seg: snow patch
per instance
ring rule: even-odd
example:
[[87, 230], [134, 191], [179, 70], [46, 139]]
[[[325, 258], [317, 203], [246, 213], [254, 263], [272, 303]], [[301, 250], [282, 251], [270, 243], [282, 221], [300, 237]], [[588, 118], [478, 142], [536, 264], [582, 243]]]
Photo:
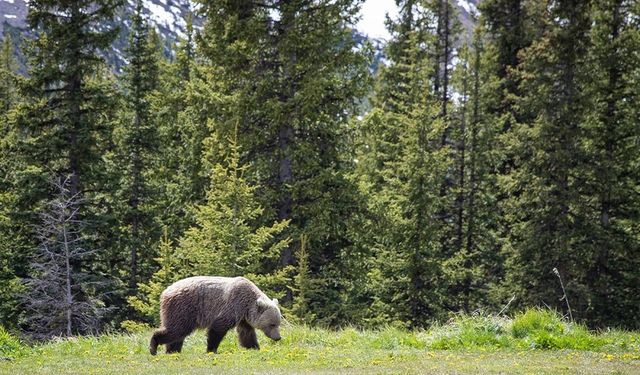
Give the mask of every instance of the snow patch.
[[281, 14], [279, 10], [274, 8], [272, 8], [268, 10], [269, 15], [272, 20], [276, 22], [280, 21], [281, 17]]
[[166, 10], [163, 6], [156, 4], [149, 0], [144, 0], [143, 4], [145, 8], [149, 10], [150, 14], [150, 17], [156, 24], [164, 26], [168, 28], [173, 31], [176, 23], [176, 18], [174, 14]]
[[8, 19], [16, 19], [17, 17], [18, 16], [14, 15], [5, 14], [4, 17]]
[[14, 4], [14, 0], [2, 0], [5, 2], [10, 4]]
[[471, 3], [467, 0], [457, 0], [458, 6], [462, 7], [468, 14], [477, 14], [478, 10], [475, 4]]

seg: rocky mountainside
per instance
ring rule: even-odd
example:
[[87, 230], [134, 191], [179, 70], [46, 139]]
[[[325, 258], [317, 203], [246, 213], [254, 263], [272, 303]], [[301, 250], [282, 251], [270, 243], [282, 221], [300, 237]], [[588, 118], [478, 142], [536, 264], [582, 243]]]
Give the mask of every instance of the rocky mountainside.
[[[165, 44], [167, 49], [181, 37], [185, 35], [187, 14], [195, 9], [195, 4], [189, 0], [143, 0], [144, 10], [149, 20], [155, 25]], [[9, 34], [16, 40], [23, 36], [28, 34], [26, 21], [27, 11], [27, 2], [23, 0], [0, 0], [0, 36]], [[114, 21], [120, 28], [121, 32], [113, 46], [113, 50], [106, 53], [108, 60], [117, 72], [127, 62], [123, 54], [128, 38], [128, 33], [131, 23], [131, 17], [135, 8], [135, 0], [127, 0], [126, 6], [120, 9]], [[202, 20], [194, 16], [194, 23], [196, 27], [202, 24]], [[24, 61], [21, 55], [18, 59]]]
[[[185, 34], [187, 14], [195, 8], [196, 4], [189, 0], [142, 0], [145, 12], [151, 22], [155, 25], [165, 44], [168, 52], [171, 45]], [[15, 40], [28, 33], [26, 24], [27, 4], [26, 0], [0, 0], [0, 35], [11, 34]], [[115, 22], [120, 26], [121, 33], [113, 46], [113, 50], [107, 52], [107, 59], [117, 72], [126, 62], [123, 52], [127, 43], [131, 16], [135, 6], [135, 0], [127, 0], [126, 6], [118, 12]], [[481, 0], [452, 0], [459, 10], [459, 16], [465, 31], [465, 35], [470, 35], [474, 24], [472, 13], [477, 12], [477, 5]], [[202, 24], [203, 20], [195, 16], [193, 21], [196, 28]], [[382, 41], [374, 41], [375, 46], [382, 48]], [[18, 60], [24, 61], [21, 55]]]
[[478, 5], [481, 0], [454, 0], [457, 5], [459, 13], [459, 17], [465, 31], [465, 36], [471, 36], [475, 25], [474, 14], [475, 16], [479, 15], [478, 10]]

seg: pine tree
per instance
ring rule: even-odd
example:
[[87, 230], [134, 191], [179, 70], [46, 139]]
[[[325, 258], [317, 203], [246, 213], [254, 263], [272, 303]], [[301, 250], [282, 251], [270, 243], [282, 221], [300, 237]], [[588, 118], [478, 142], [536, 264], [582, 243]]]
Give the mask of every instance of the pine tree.
[[450, 164], [448, 149], [441, 146], [445, 123], [440, 115], [442, 110], [439, 95], [435, 95], [433, 83], [435, 65], [432, 57], [437, 48], [437, 34], [429, 27], [438, 22], [437, 13], [424, 10], [424, 3], [408, 1], [400, 3], [400, 15], [398, 20], [389, 22], [389, 28], [393, 35], [387, 50], [390, 64], [382, 69], [374, 101], [374, 109], [362, 122], [359, 134], [358, 172], [361, 188], [370, 198], [370, 209], [375, 215], [370, 246], [376, 249], [376, 266], [370, 275], [375, 309], [378, 318], [367, 317], [371, 323], [387, 320], [416, 327], [424, 326], [442, 314], [444, 288], [442, 276], [443, 247], [438, 241], [443, 235], [443, 227], [438, 215], [443, 211], [440, 190]]
[[158, 157], [159, 141], [150, 103], [158, 84], [159, 39], [154, 29], [148, 25], [142, 14], [142, 2], [138, 0], [134, 16], [133, 14], [129, 45], [126, 51], [130, 62], [124, 69], [125, 98], [127, 104], [122, 126], [118, 131], [118, 166], [125, 162], [128, 170], [120, 182], [122, 199], [126, 199], [127, 205], [123, 218], [128, 227], [127, 231], [124, 235], [124, 247], [129, 250], [129, 289], [135, 289], [140, 276], [146, 277], [145, 270], [139, 267], [150, 261], [149, 248], [154, 245], [154, 239], [158, 236], [153, 227], [152, 198], [154, 194], [148, 180], [153, 178], [153, 159]]
[[517, 286], [521, 304], [545, 304], [561, 310], [564, 306], [558, 300], [559, 295], [557, 278], [552, 271], [556, 267], [566, 282], [570, 301], [586, 301], [583, 280], [589, 233], [588, 221], [583, 209], [590, 205], [582, 193], [585, 187], [584, 180], [585, 152], [579, 145], [585, 134], [583, 126], [589, 106], [584, 84], [590, 79], [587, 57], [589, 46], [587, 38], [591, 22], [591, 1], [548, 1], [545, 15], [547, 27], [542, 36], [523, 52], [518, 72], [522, 80], [521, 88], [523, 96], [520, 108], [536, 115], [525, 125], [514, 130], [517, 150], [513, 171], [510, 175], [508, 185], [516, 193], [509, 198], [509, 214], [513, 220], [510, 243], [516, 252], [511, 273]]
[[17, 323], [18, 307], [17, 294], [20, 288], [18, 275], [24, 263], [18, 244], [23, 243], [20, 233], [13, 220], [13, 210], [16, 204], [17, 196], [9, 179], [10, 173], [15, 167], [11, 152], [15, 145], [15, 133], [11, 131], [9, 118], [11, 110], [19, 98], [15, 88], [18, 82], [11, 38], [8, 36], [3, 40], [0, 55], [0, 176], [4, 176], [0, 180], [0, 283], [4, 286], [0, 294], [0, 325], [13, 328]]
[[16, 88], [17, 82], [17, 62], [15, 61], [13, 44], [12, 39], [8, 34], [3, 40], [0, 52], [0, 111], [2, 124], [2, 130], [5, 131], [8, 112], [17, 97], [17, 92]]
[[240, 164], [241, 153], [236, 137], [229, 139], [228, 154], [223, 155], [220, 162], [212, 168], [210, 184], [206, 197], [206, 201], [193, 209], [196, 225], [189, 229], [181, 239], [177, 251], [178, 257], [187, 260], [188, 264], [185, 271], [189, 276], [200, 275], [247, 276], [267, 290], [282, 292], [288, 281], [290, 269], [277, 267], [280, 253], [289, 243], [288, 239], [277, 238], [289, 225], [289, 221], [280, 221], [268, 226], [261, 226], [259, 220], [263, 210], [255, 196], [257, 187], [249, 185], [244, 176], [247, 167]]
[[[348, 297], [349, 277], [341, 277], [342, 273], [349, 271], [342, 261], [351, 256], [353, 241], [349, 239], [348, 223], [354, 212], [359, 212], [355, 188], [346, 177], [345, 169], [351, 167], [352, 160], [343, 158], [348, 138], [344, 126], [356, 109], [357, 99], [363, 96], [368, 82], [365, 56], [356, 48], [351, 28], [358, 10], [357, 1], [313, 2], [294, 0], [282, 0], [259, 3], [244, 1], [230, 3], [212, 0], [204, 2], [203, 10], [208, 17], [199, 44], [204, 56], [210, 60], [226, 93], [238, 95], [238, 104], [233, 113], [222, 113], [216, 124], [221, 135], [231, 134], [236, 119], [240, 119], [240, 142], [253, 164], [246, 178], [264, 188], [258, 197], [266, 209], [263, 221], [292, 220], [288, 235], [297, 239], [300, 233], [311, 233], [309, 247], [309, 264], [314, 273], [330, 274], [338, 282], [322, 296], [325, 312], [317, 314], [318, 318], [334, 319], [334, 313], [342, 308], [341, 299]], [[285, 267], [295, 263], [292, 247], [283, 248], [280, 264]], [[292, 299], [289, 291], [284, 301]]]
[[176, 61], [161, 61], [159, 68], [159, 80], [157, 89], [150, 102], [158, 128], [158, 134], [160, 142], [159, 157], [153, 162], [153, 168], [157, 174], [155, 181], [151, 181], [154, 190], [158, 193], [155, 200], [161, 211], [158, 221], [168, 228], [170, 238], [176, 240], [194, 223], [188, 208], [204, 201], [209, 172], [204, 165], [206, 147], [204, 143], [206, 138], [211, 135], [210, 120], [218, 120], [219, 115], [235, 105], [233, 100], [223, 92], [216, 70], [205, 64], [198, 62], [199, 54], [195, 49], [193, 31], [187, 23], [189, 34], [177, 44]]
[[496, 55], [486, 51], [482, 38], [483, 29], [477, 29], [471, 47], [464, 45], [458, 53], [459, 61], [456, 67], [453, 81], [455, 89], [460, 95], [454, 114], [459, 126], [453, 134], [457, 142], [455, 164], [457, 168], [457, 181], [452, 190], [457, 196], [455, 202], [456, 215], [454, 244], [455, 253], [444, 262], [449, 288], [447, 294], [450, 301], [447, 308], [455, 310], [463, 310], [469, 312], [493, 307], [497, 302], [500, 282], [503, 276], [503, 261], [497, 232], [500, 214], [496, 209], [498, 186], [495, 172], [501, 152], [495, 148], [502, 127], [492, 109], [496, 102], [496, 90], [500, 81], [494, 77]]
[[442, 129], [439, 147], [448, 153], [449, 162], [448, 169], [443, 176], [439, 190], [440, 198], [439, 197], [441, 228], [439, 232], [440, 240], [440, 246], [444, 256], [453, 256], [455, 252], [455, 241], [456, 233], [455, 224], [456, 209], [455, 205], [456, 195], [453, 189], [455, 185], [456, 165], [455, 160], [461, 160], [457, 155], [456, 144], [460, 143], [454, 136], [455, 121], [451, 109], [452, 83], [452, 62], [454, 55], [454, 46], [457, 42], [460, 29], [460, 25], [456, 15], [455, 9], [450, 0], [432, 0], [427, 2], [426, 8], [435, 15], [435, 38], [431, 52], [431, 57], [433, 66], [431, 79], [433, 95], [440, 108], [436, 116]]
[[94, 166], [100, 159], [99, 151], [94, 147], [96, 140], [105, 130], [99, 116], [105, 104], [96, 100], [103, 97], [102, 88], [91, 84], [92, 75], [99, 74], [103, 61], [98, 55], [99, 50], [108, 48], [118, 29], [99, 31], [96, 25], [112, 18], [114, 11], [120, 4], [121, 0], [105, 0], [95, 1], [79, 0], [62, 3], [50, 0], [37, 0], [29, 3], [28, 23], [32, 29], [38, 33], [38, 37], [30, 46], [30, 66], [28, 92], [33, 98], [25, 124], [34, 135], [37, 151], [33, 153], [40, 165], [59, 175], [69, 174], [73, 176], [70, 187], [72, 195], [95, 187], [94, 173], [99, 169]]
[[585, 220], [580, 224], [586, 227], [590, 236], [582, 245], [583, 267], [585, 274], [580, 276], [580, 283], [584, 282], [586, 300], [578, 300], [578, 306], [591, 324], [601, 326], [615, 323], [638, 327], [638, 323], [634, 317], [638, 315], [640, 303], [634, 293], [629, 293], [640, 281], [639, 265], [636, 255], [640, 249], [639, 229], [637, 225], [640, 218], [640, 200], [634, 190], [639, 186], [638, 159], [640, 152], [640, 134], [637, 123], [640, 101], [637, 93], [640, 88], [640, 56], [636, 53], [640, 48], [640, 31], [638, 19], [640, 8], [637, 2], [622, 0], [594, 1], [592, 11], [592, 26], [590, 34], [589, 75], [586, 79], [586, 90], [590, 103], [584, 127], [584, 138], [581, 142], [582, 151], [585, 155], [585, 164], [581, 166], [581, 176], [586, 182], [586, 186], [580, 192], [590, 204], [580, 210]]

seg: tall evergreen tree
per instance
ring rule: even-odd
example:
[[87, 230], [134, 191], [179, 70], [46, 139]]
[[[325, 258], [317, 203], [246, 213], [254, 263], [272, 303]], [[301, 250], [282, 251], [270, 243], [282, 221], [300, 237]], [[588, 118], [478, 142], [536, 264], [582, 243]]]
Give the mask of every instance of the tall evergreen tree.
[[31, 53], [28, 92], [35, 99], [30, 102], [28, 120], [24, 122], [34, 136], [34, 154], [40, 165], [56, 174], [68, 174], [73, 175], [70, 188], [72, 194], [95, 189], [96, 173], [101, 170], [93, 165], [100, 161], [100, 152], [95, 146], [97, 138], [106, 130], [99, 116], [105, 103], [97, 101], [103, 98], [102, 88], [91, 84], [92, 75], [99, 74], [103, 61], [98, 54], [100, 50], [108, 48], [118, 29], [100, 30], [99, 24], [111, 19], [121, 0], [106, 0], [92, 1], [82, 0], [63, 2], [48, 0], [38, 0], [29, 3], [28, 24], [39, 36], [31, 44]]
[[495, 147], [501, 128], [497, 116], [491, 109], [496, 102], [496, 91], [500, 81], [495, 79], [494, 71], [496, 55], [485, 50], [482, 29], [478, 29], [475, 34], [472, 47], [463, 46], [460, 51], [453, 82], [456, 90], [461, 96], [455, 112], [459, 127], [454, 133], [457, 144], [455, 163], [457, 167], [457, 182], [453, 189], [457, 196], [455, 202], [456, 211], [454, 254], [446, 260], [445, 267], [449, 285], [448, 296], [452, 302], [448, 308], [455, 310], [473, 311], [492, 307], [498, 302], [496, 294], [503, 274], [503, 262], [497, 230], [500, 215], [496, 208], [498, 186], [495, 172], [500, 152]]
[[6, 124], [6, 117], [11, 106], [15, 100], [17, 94], [16, 85], [17, 62], [14, 57], [14, 49], [12, 39], [10, 35], [8, 35], [2, 40], [2, 44], [0, 52], [0, 112], [3, 124]]
[[[303, 232], [309, 232], [309, 264], [314, 273], [332, 273], [336, 283], [332, 289], [327, 288], [321, 297], [326, 310], [318, 318], [333, 319], [347, 288], [349, 277], [339, 276], [350, 270], [341, 263], [353, 248], [348, 236], [347, 225], [356, 209], [355, 188], [345, 177], [345, 169], [352, 161], [344, 159], [347, 119], [356, 108], [356, 99], [363, 96], [368, 81], [364, 55], [355, 47], [351, 29], [357, 13], [359, 1], [347, 0], [331, 1], [276, 0], [259, 3], [248, 1], [229, 2], [212, 0], [204, 2], [204, 11], [208, 18], [199, 45], [204, 54], [219, 71], [218, 76], [228, 92], [238, 94], [240, 106], [232, 118], [218, 122], [222, 134], [229, 134], [236, 118], [240, 118], [240, 143], [253, 163], [248, 178], [264, 188], [259, 197], [268, 209], [265, 213], [266, 219], [291, 220], [290, 236], [295, 239]], [[292, 248], [288, 247], [282, 252], [281, 265], [286, 266], [294, 263]]]
[[358, 172], [361, 188], [370, 198], [370, 209], [375, 214], [370, 246], [376, 249], [377, 269], [371, 272], [374, 305], [381, 313], [376, 320], [405, 322], [414, 327], [424, 326], [442, 313], [444, 287], [442, 275], [443, 247], [438, 241], [443, 237], [443, 226], [439, 216], [442, 211], [440, 188], [449, 168], [449, 152], [441, 145], [444, 128], [440, 98], [434, 91], [434, 61], [432, 57], [438, 49], [438, 35], [433, 27], [438, 23], [437, 13], [430, 10], [424, 2], [416, 1], [399, 2], [400, 13], [398, 20], [388, 22], [388, 26], [393, 36], [387, 48], [389, 65], [382, 69], [373, 102], [374, 109], [362, 122], [359, 133]]
[[586, 300], [577, 301], [585, 318], [593, 325], [604, 325], [618, 322], [628, 326], [638, 327], [638, 321], [632, 317], [639, 315], [640, 303], [635, 293], [629, 293], [640, 281], [640, 264], [637, 255], [640, 250], [640, 243], [638, 223], [640, 219], [640, 198], [637, 193], [640, 180], [638, 165], [640, 150], [640, 133], [637, 121], [640, 115], [640, 80], [640, 57], [637, 52], [640, 48], [640, 6], [636, 1], [618, 0], [593, 2], [589, 58], [589, 76], [586, 80], [586, 91], [590, 102], [581, 147], [585, 156], [581, 177], [587, 184], [580, 192], [589, 204], [581, 209], [589, 235], [582, 245], [584, 274], [580, 278], [584, 284]]
[[589, 106], [584, 84], [589, 78], [587, 54], [589, 48], [588, 35], [591, 22], [591, 1], [548, 1], [544, 15], [547, 26], [543, 35], [524, 51], [519, 69], [523, 95], [520, 107], [531, 121], [513, 131], [518, 143], [510, 185], [518, 193], [510, 196], [510, 213], [512, 218], [511, 245], [515, 250], [514, 266], [511, 271], [518, 289], [521, 303], [547, 305], [561, 309], [565, 307], [559, 302], [558, 281], [552, 270], [556, 267], [568, 285], [569, 299], [585, 302], [584, 278], [589, 234], [588, 221], [583, 209], [589, 205], [582, 192], [585, 188], [584, 179], [585, 154], [579, 143], [585, 136], [583, 126]]
[[[113, 87], [109, 72], [105, 70], [100, 51], [108, 48], [117, 30], [103, 27], [111, 18], [120, 1], [57, 1], [43, 0], [29, 2], [28, 24], [38, 36], [28, 44], [29, 76], [22, 87], [24, 99], [16, 108], [11, 117], [11, 130], [15, 144], [13, 151], [16, 166], [9, 174], [16, 196], [13, 219], [16, 226], [27, 232], [23, 237], [27, 243], [14, 243], [15, 247], [25, 249], [26, 254], [37, 247], [34, 225], [38, 220], [37, 213], [55, 198], [49, 181], [72, 175], [68, 187], [70, 196], [77, 196], [80, 203], [72, 219], [88, 223], [81, 234], [88, 248], [95, 249], [109, 244], [105, 231], [110, 230], [108, 220], [95, 220], [108, 211], [104, 160], [102, 157], [110, 143]], [[90, 271], [97, 275], [101, 267], [100, 253], [90, 260], [79, 257], [72, 258], [72, 265], [75, 275]], [[78, 300], [91, 299], [90, 295], [78, 296]], [[92, 288], [80, 292], [96, 292]]]
[[[452, 79], [452, 63], [454, 55], [454, 46], [457, 42], [460, 26], [454, 7], [450, 0], [431, 0], [424, 7], [434, 14], [435, 38], [431, 53], [433, 66], [432, 77], [433, 95], [439, 106], [437, 117], [442, 127], [441, 137], [439, 147], [446, 151], [452, 160], [462, 160], [456, 156], [458, 151], [456, 145], [460, 143], [455, 137], [454, 131], [455, 123], [451, 109], [452, 105], [451, 98], [453, 90]], [[448, 166], [448, 170], [443, 176], [439, 190], [440, 210], [439, 217], [442, 227], [439, 233], [441, 249], [447, 257], [455, 255], [455, 239], [456, 234], [455, 223], [456, 210], [455, 205], [456, 195], [453, 189], [456, 184], [456, 162], [451, 162]]]
[[0, 324], [6, 327], [15, 328], [19, 316], [17, 292], [20, 288], [19, 276], [24, 276], [25, 267], [25, 260], [20, 244], [24, 243], [24, 231], [17, 226], [14, 217], [18, 197], [10, 178], [10, 172], [16, 168], [15, 159], [13, 155], [15, 148], [15, 132], [11, 132], [11, 111], [16, 105], [19, 99], [18, 91], [16, 87], [20, 81], [17, 75], [17, 64], [14, 57], [14, 50], [11, 37], [6, 35], [0, 50], [0, 282], [4, 286], [0, 294]]
[[124, 221], [127, 225], [127, 232], [124, 236], [124, 245], [129, 251], [129, 288], [135, 289], [140, 278], [139, 258], [146, 254], [147, 262], [153, 258], [148, 251], [158, 236], [153, 230], [153, 212], [150, 212], [153, 194], [148, 179], [152, 178], [152, 160], [158, 157], [158, 137], [150, 102], [158, 84], [159, 41], [156, 33], [143, 18], [141, 1], [137, 1], [133, 17], [129, 44], [127, 51], [129, 62], [124, 71], [125, 96], [127, 105], [122, 127], [117, 140], [119, 147], [118, 164], [126, 162], [128, 168], [120, 184], [122, 191], [122, 199], [127, 201], [127, 207], [124, 216]]

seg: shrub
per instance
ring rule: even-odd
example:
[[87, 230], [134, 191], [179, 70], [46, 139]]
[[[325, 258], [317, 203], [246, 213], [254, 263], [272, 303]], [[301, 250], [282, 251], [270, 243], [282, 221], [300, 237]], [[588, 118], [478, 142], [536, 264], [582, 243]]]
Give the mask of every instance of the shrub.
[[565, 324], [557, 313], [550, 310], [530, 309], [521, 314], [517, 315], [511, 326], [512, 335], [516, 338], [524, 338], [530, 336], [542, 335], [546, 334], [555, 335], [562, 335], [565, 331]]
[[121, 327], [125, 332], [133, 334], [147, 332], [151, 330], [151, 326], [149, 324], [130, 320], [126, 320], [121, 323]]
[[20, 340], [12, 335], [4, 329], [4, 327], [0, 326], [0, 355], [1, 359], [10, 359], [18, 357], [26, 353], [27, 349], [20, 341]]
[[453, 319], [446, 325], [440, 327], [432, 328], [430, 334], [435, 337], [431, 344], [432, 349], [456, 349], [486, 347], [493, 348], [509, 347], [511, 345], [508, 330], [509, 321], [498, 317], [486, 316], [466, 316], [460, 315]]

